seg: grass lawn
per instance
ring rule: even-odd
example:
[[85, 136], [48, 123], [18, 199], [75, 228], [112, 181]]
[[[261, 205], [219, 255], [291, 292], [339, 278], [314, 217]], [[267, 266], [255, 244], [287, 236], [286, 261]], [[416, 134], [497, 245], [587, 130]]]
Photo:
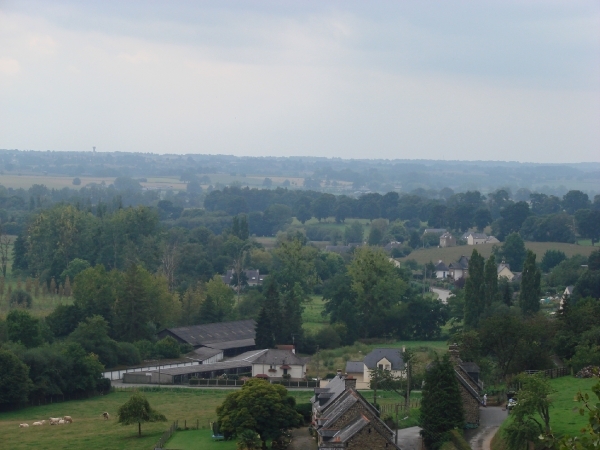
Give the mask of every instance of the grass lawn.
[[[590, 395], [590, 399], [593, 404], [597, 403], [596, 396], [591, 391], [591, 387], [598, 382], [598, 378], [588, 379], [580, 379], [568, 376], [551, 380], [551, 384], [556, 391], [552, 396], [552, 406], [550, 410], [550, 425], [555, 436], [560, 437], [566, 434], [577, 436], [582, 428], [587, 425], [587, 415], [581, 416], [578, 411], [574, 409], [579, 407], [581, 404], [574, 401], [575, 396], [579, 390]], [[494, 438], [492, 445], [492, 450], [502, 450], [506, 448], [502, 439], [502, 430], [510, 421], [510, 419], [503, 423], [499, 431]]]
[[311, 298], [310, 302], [305, 303], [304, 307], [304, 311], [302, 315], [303, 323], [303, 328], [311, 333], [315, 333], [321, 329], [321, 328], [329, 323], [328, 315], [324, 316], [321, 314], [325, 307], [325, 303], [321, 296], [313, 295]]
[[168, 441], [165, 446], [167, 449], [190, 450], [235, 450], [237, 446], [236, 440], [226, 441], [217, 441], [213, 440], [211, 430], [188, 430], [186, 431], [176, 431]]
[[[167, 417], [169, 422], [142, 424], [142, 438], [137, 438], [137, 426], [123, 426], [117, 423], [116, 416], [118, 408], [129, 399], [131, 391], [120, 391], [88, 399], [26, 408], [15, 411], [0, 413], [0, 436], [2, 436], [2, 448], [19, 449], [72, 449], [101, 450], [108, 449], [147, 450], [153, 446], [172, 422], [176, 420], [183, 426], [183, 421], [187, 420], [188, 426], [198, 420], [201, 428], [208, 428], [209, 422], [216, 419], [216, 407], [220, 405], [230, 390], [187, 389], [164, 389], [144, 393], [151, 405]], [[74, 423], [70, 425], [31, 427], [33, 421], [68, 415], [73, 417]], [[309, 391], [294, 391], [290, 393], [300, 402], [307, 402], [313, 393]], [[104, 411], [111, 413], [111, 418], [108, 422], [101, 418]], [[29, 422], [30, 428], [19, 429], [19, 423]]]

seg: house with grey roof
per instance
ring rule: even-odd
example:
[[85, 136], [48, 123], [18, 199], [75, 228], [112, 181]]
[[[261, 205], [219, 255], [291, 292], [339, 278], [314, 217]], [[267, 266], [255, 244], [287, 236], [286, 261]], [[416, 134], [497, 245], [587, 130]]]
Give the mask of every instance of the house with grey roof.
[[284, 349], [269, 349], [252, 362], [252, 376], [262, 378], [277, 379], [288, 378], [294, 381], [305, 380], [306, 370], [306, 361], [296, 355], [293, 351]]
[[437, 264], [435, 266], [435, 274], [437, 279], [446, 279], [446, 278], [449, 274], [449, 269], [447, 265], [441, 260], [439, 260]]
[[[259, 270], [248, 269], [243, 271], [245, 276], [247, 285], [251, 287], [258, 286], [262, 285], [266, 276], [264, 275], [261, 276]], [[233, 269], [229, 269], [224, 276], [220, 276], [225, 284], [232, 287], [234, 290], [238, 287], [232, 284], [235, 277], [235, 272]]]
[[355, 449], [400, 449], [394, 442], [394, 433], [379, 417], [379, 411], [372, 406], [356, 389], [356, 380], [349, 376], [343, 376], [339, 370], [337, 375], [323, 388], [315, 388], [315, 394], [311, 400], [313, 408], [312, 425], [317, 435], [317, 442], [319, 450], [329, 450], [346, 448]]
[[406, 377], [406, 368], [402, 356], [402, 349], [396, 348], [377, 348], [365, 356], [364, 361], [348, 361], [346, 364], [346, 374], [356, 379], [356, 389], [369, 389], [370, 379], [370, 370], [377, 368], [390, 371], [397, 377]]
[[455, 280], [462, 278], [468, 278], [469, 257], [462, 255], [458, 261], [450, 263], [448, 266], [449, 272], [449, 276]]
[[450, 247], [456, 246], [456, 240], [452, 234], [447, 232], [444, 232], [440, 237], [439, 245], [441, 248]]

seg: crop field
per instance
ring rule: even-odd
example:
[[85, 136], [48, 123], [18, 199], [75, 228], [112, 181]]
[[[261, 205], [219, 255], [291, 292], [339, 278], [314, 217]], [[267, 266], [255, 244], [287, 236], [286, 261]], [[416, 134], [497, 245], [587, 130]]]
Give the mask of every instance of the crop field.
[[112, 184], [116, 177], [79, 177], [82, 185], [76, 186], [72, 183], [74, 177], [60, 176], [49, 176], [33, 174], [25, 174], [21, 175], [9, 174], [0, 174], [0, 185], [7, 187], [28, 189], [35, 184], [44, 185], [50, 189], [61, 189], [65, 187], [77, 189], [93, 183], [102, 183], [103, 181], [108, 185]]
[[[230, 391], [225, 389], [219, 390], [197, 389], [155, 389], [151, 392], [143, 392], [151, 405], [167, 417], [168, 422], [142, 424], [142, 438], [137, 438], [137, 425], [123, 426], [117, 423], [116, 416], [118, 407], [127, 401], [132, 392], [121, 391], [87, 399], [26, 408], [10, 412], [0, 413], [0, 425], [1, 447], [12, 450], [25, 449], [72, 449], [101, 450], [108, 449], [147, 450], [153, 446], [172, 422], [179, 419], [179, 426], [183, 427], [184, 419], [190, 425], [198, 420], [201, 428], [208, 428], [209, 422], [216, 419], [216, 407], [220, 405]], [[32, 427], [32, 422], [65, 415], [72, 415], [74, 423], [70, 425], [54, 426], [49, 425]], [[294, 391], [290, 393], [295, 396], [298, 402], [307, 402], [312, 394], [312, 391]], [[111, 420], [103, 420], [102, 414], [105, 410], [111, 414]], [[29, 423], [30, 428], [19, 428], [19, 423]]]
[[[447, 264], [451, 262], [459, 259], [461, 255], [470, 256], [474, 248], [487, 259], [492, 253], [493, 244], [482, 244], [475, 246], [461, 246], [442, 248], [438, 248], [416, 249], [407, 256], [398, 260], [402, 262], [408, 259], [414, 259], [420, 264], [424, 264], [430, 261], [435, 262], [441, 259]], [[533, 251], [537, 256], [539, 262], [547, 250], [558, 250], [563, 252], [569, 257], [579, 254], [588, 256], [597, 248], [589, 246], [584, 246], [573, 244], [549, 242], [525, 242], [526, 248]]]

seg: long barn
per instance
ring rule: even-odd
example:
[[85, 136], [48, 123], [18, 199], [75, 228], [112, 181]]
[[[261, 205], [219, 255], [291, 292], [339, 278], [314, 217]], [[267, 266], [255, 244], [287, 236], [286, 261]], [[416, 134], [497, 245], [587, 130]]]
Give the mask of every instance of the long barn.
[[253, 319], [245, 320], [198, 325], [174, 328], [167, 328], [160, 331], [157, 335], [160, 340], [169, 335], [179, 342], [189, 344], [196, 349], [206, 347], [223, 351], [224, 357], [231, 357], [255, 349], [256, 322]]

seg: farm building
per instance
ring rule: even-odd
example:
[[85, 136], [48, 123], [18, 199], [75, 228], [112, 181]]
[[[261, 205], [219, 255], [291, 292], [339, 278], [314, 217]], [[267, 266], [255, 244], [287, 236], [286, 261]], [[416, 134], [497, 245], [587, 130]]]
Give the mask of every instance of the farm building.
[[167, 336], [171, 336], [179, 342], [189, 344], [196, 349], [204, 347], [223, 351], [224, 357], [231, 357], [255, 349], [255, 331], [256, 323], [253, 319], [245, 320], [198, 325], [174, 328], [166, 328], [158, 333], [158, 338], [161, 339]]
[[242, 374], [251, 375], [253, 362], [268, 350], [254, 350], [238, 355], [235, 359], [209, 364], [204, 364], [191, 366], [157, 370], [143, 372], [127, 373], [123, 375], [123, 383], [154, 384], [187, 384], [190, 378], [213, 379], [225, 375], [238, 375]]

